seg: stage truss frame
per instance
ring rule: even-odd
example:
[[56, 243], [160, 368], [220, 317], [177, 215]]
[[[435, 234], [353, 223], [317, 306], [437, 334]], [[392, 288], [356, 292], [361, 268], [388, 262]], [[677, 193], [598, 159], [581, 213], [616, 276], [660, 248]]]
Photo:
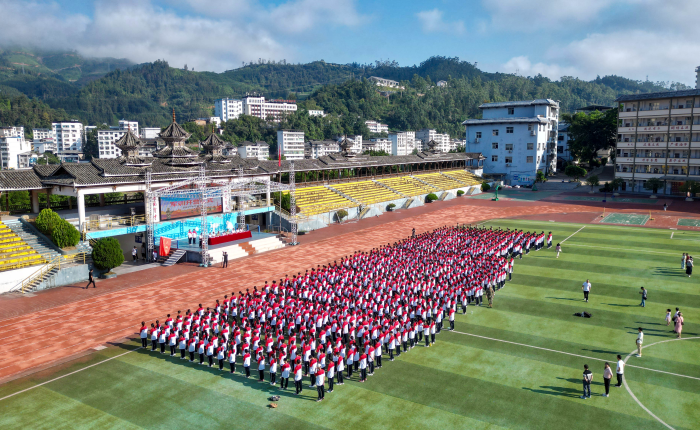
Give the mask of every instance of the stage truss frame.
[[[197, 176], [156, 190], [152, 189], [152, 176], [149, 168], [146, 173], [146, 196], [147, 244], [149, 256], [154, 252], [154, 234], [158, 208], [158, 199], [162, 197], [178, 197], [199, 198], [200, 204], [201, 228], [201, 256], [202, 266], [206, 267], [210, 264], [208, 245], [208, 216], [206, 202], [209, 198], [222, 198], [222, 205], [224, 197], [230, 199], [235, 197], [238, 201], [239, 223], [244, 219], [244, 201], [247, 196], [269, 193], [289, 191], [292, 204], [294, 206], [295, 199], [294, 163], [291, 163], [290, 176], [290, 184], [284, 184], [272, 181], [267, 178], [244, 178], [237, 181], [221, 178], [207, 178], [203, 164], [200, 168]], [[292, 205], [290, 209], [291, 221], [292, 245], [297, 245], [297, 225], [296, 208]], [[238, 168], [239, 178], [243, 177], [242, 168]]]

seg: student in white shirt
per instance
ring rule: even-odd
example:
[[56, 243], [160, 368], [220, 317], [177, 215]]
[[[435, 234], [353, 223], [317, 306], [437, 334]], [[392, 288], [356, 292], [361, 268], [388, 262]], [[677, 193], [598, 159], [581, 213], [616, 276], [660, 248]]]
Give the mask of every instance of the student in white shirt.
[[325, 380], [325, 375], [323, 371], [319, 369], [317, 372], [316, 377], [316, 386], [318, 394], [318, 397], [317, 402], [318, 402], [323, 400], [325, 396], [325, 384], [324, 386]]
[[590, 294], [591, 288], [591, 284], [588, 279], [583, 283], [582, 288], [582, 290], [584, 295], [584, 299], [587, 303], [588, 302], [589, 292]]
[[641, 357], [642, 355], [643, 334], [643, 330], [642, 327], [638, 327], [638, 336], [636, 340], [637, 353], [637, 357]]
[[622, 359], [621, 355], [617, 355], [617, 367], [616, 369], [617, 383], [614, 387], [621, 387], [623, 380], [624, 371], [625, 363]]

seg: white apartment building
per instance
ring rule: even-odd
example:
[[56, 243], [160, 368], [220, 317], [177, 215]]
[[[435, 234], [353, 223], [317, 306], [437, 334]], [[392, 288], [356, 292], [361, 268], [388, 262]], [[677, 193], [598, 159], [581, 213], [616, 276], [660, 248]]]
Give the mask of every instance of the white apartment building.
[[399, 82], [397, 81], [392, 80], [374, 76], [373, 76], [369, 78], [369, 80], [374, 82], [378, 86], [395, 88], [400, 89], [404, 89], [404, 87], [399, 85]]
[[141, 130], [141, 138], [144, 139], [156, 139], [158, 138], [161, 131], [161, 127], [142, 127]]
[[363, 142], [362, 147], [363, 151], [384, 151], [390, 155], [392, 151], [392, 141], [387, 138], [374, 138], [367, 142]]
[[280, 121], [283, 115], [294, 113], [297, 109], [297, 105], [295, 101], [289, 100], [270, 100], [266, 101], [264, 97], [260, 96], [247, 96], [242, 99], [243, 105], [243, 114], [254, 116], [264, 119], [273, 118], [274, 121]]
[[659, 178], [665, 182], [665, 187], [659, 193], [670, 194], [682, 194], [678, 188], [687, 180], [700, 181], [700, 89], [686, 90], [620, 96], [616, 100], [619, 106], [616, 154], [615, 175], [624, 180], [623, 191], [652, 192], [644, 189], [645, 181], [651, 178]]
[[56, 139], [57, 149], [58, 153], [65, 151], [82, 151], [83, 139], [83, 124], [76, 120], [71, 121], [52, 123], [52, 129]]
[[308, 110], [309, 117], [310, 116], [316, 116], [325, 117], [326, 115], [323, 110]]
[[23, 127], [0, 127], [0, 166], [3, 170], [10, 169], [20, 169], [19, 155], [23, 153], [27, 153], [31, 151], [31, 146], [24, 138], [24, 132]]
[[436, 150], [443, 152], [449, 152], [452, 146], [452, 140], [448, 134], [442, 134], [438, 133], [433, 129], [422, 129], [415, 132], [416, 142], [416, 148], [420, 151], [425, 151], [429, 148], [427, 145], [431, 140], [437, 142]]
[[55, 135], [53, 130], [52, 129], [44, 128], [34, 128], [32, 131], [34, 141], [49, 139], [54, 139], [55, 141]]
[[38, 162], [38, 154], [33, 152], [29, 151], [28, 152], [24, 152], [17, 155], [18, 162], [18, 169], [26, 169], [30, 168]]
[[225, 98], [215, 100], [215, 116], [219, 118], [223, 122], [233, 119], [237, 119], [244, 112], [243, 107], [243, 101], [239, 99]]
[[696, 74], [696, 89], [700, 89], [700, 66], [698, 68], [697, 66], [695, 70]]
[[376, 134], [383, 133], [388, 133], [388, 125], [379, 123], [378, 121], [370, 120], [364, 122], [367, 126], [371, 134], [372, 133]]
[[334, 153], [338, 153], [341, 151], [340, 146], [338, 141], [332, 140], [324, 140], [322, 141], [312, 141], [306, 142], [304, 147], [305, 153], [305, 158], [312, 159], [317, 159], [324, 156]]
[[279, 150], [284, 157], [288, 160], [299, 160], [304, 159], [304, 132], [297, 130], [278, 130], [277, 135], [277, 142]]
[[556, 171], [556, 148], [559, 107], [559, 103], [549, 99], [536, 99], [538, 100], [486, 103], [481, 105], [483, 119], [470, 119], [463, 122], [466, 127], [466, 152], [480, 152], [487, 158], [484, 162], [484, 173], [503, 176], [506, 183], [512, 185], [530, 185], [535, 181], [537, 171], [552, 173]]
[[362, 152], [363, 144], [363, 135], [340, 135], [335, 137], [335, 139], [338, 143], [342, 142], [345, 138], [352, 143], [351, 147], [347, 149], [352, 153], [359, 154]]
[[98, 138], [99, 158], [116, 158], [121, 156], [121, 150], [115, 146], [115, 142], [119, 140], [129, 129], [135, 136], [139, 136], [139, 129], [138, 122], [134, 121], [120, 120], [117, 127], [112, 126], [107, 130], [98, 130]]
[[254, 142], [256, 143], [246, 141], [241, 143], [237, 148], [238, 155], [242, 158], [262, 160], [267, 160], [269, 157], [269, 146], [266, 142], [262, 141]]
[[388, 137], [391, 142], [391, 150], [390, 154], [396, 156], [410, 155], [416, 147], [415, 146], [415, 131], [405, 131], [403, 132], [393, 133], [389, 133]]
[[57, 145], [54, 139], [50, 138], [45, 139], [35, 140], [32, 142], [33, 150], [39, 154], [42, 154], [46, 152], [50, 152], [56, 155], [57, 151]]

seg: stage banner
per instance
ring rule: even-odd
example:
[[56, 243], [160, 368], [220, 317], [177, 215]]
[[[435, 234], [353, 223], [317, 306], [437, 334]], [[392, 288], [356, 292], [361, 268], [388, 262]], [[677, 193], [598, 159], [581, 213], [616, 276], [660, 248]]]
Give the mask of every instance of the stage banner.
[[[160, 197], [160, 219], [161, 221], [200, 216], [200, 201], [199, 197]], [[222, 200], [221, 196], [213, 198], [208, 198], [206, 204], [208, 214], [223, 213]]]
[[161, 237], [160, 238], [159, 256], [165, 256], [169, 255], [171, 248], [171, 238]]

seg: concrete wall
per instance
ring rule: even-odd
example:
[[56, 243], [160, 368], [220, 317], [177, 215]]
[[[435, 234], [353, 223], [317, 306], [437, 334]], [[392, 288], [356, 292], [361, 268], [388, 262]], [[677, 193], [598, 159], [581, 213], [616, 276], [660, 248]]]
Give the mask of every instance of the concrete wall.
[[49, 279], [41, 283], [37, 288], [37, 290], [41, 290], [84, 282], [87, 283], [89, 269], [88, 268], [88, 264], [81, 264], [83, 265], [72, 266], [62, 269]]
[[19, 269], [2, 272], [2, 276], [0, 276], [0, 294], [9, 292], [15, 288], [21, 282], [25, 279], [41, 269], [44, 265], [37, 265]]

